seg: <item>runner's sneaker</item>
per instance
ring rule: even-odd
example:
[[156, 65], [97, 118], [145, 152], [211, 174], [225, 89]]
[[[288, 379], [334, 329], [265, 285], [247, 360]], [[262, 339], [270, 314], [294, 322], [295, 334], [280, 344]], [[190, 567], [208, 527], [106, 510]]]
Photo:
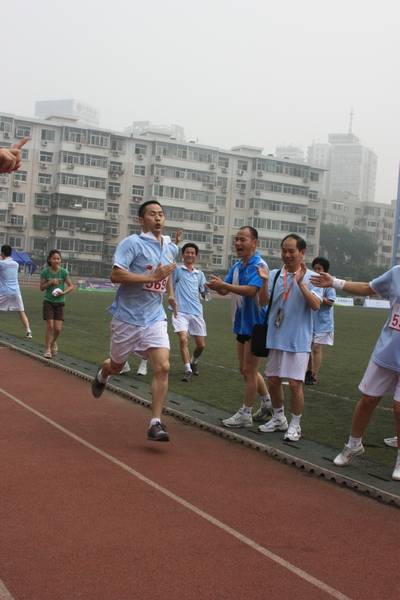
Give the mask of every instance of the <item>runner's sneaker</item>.
[[186, 371], [185, 375], [182, 377], [181, 381], [184, 382], [190, 382], [192, 380], [193, 376], [193, 375], [192, 371]]
[[123, 368], [120, 373], [121, 374], [126, 373], [130, 371], [130, 367], [128, 362], [126, 362]]
[[102, 367], [101, 365], [98, 369], [96, 374], [92, 381], [92, 393], [95, 398], [99, 398], [102, 394], [105, 388], [106, 384], [99, 381], [98, 378], [98, 374], [102, 371]]
[[294, 441], [298, 441], [301, 437], [301, 427], [298, 425], [294, 425], [290, 424], [289, 427], [284, 436], [284, 440]]
[[152, 441], [165, 442], [169, 442], [170, 438], [165, 426], [160, 422], [157, 422], [148, 429], [147, 440]]
[[273, 413], [272, 403], [270, 402], [266, 405], [261, 402], [261, 406], [260, 407], [253, 415], [253, 421], [261, 421], [263, 420]]
[[268, 433], [276, 431], [285, 431], [288, 429], [288, 425], [286, 417], [279, 417], [273, 416], [270, 421], [263, 425], [259, 426], [259, 431], [264, 433], [264, 432]]
[[194, 376], [198, 376], [198, 367], [197, 363], [190, 363], [191, 369]]
[[234, 415], [228, 419], [222, 420], [222, 424], [227, 427], [234, 428], [240, 428], [242, 427], [247, 428], [251, 428], [253, 425], [253, 421], [252, 417], [250, 413], [245, 413], [243, 408], [240, 408], [238, 412]]
[[26, 338], [31, 339], [32, 339], [32, 334], [31, 330], [27, 330], [26, 333]]
[[391, 438], [386, 438], [384, 439], [384, 443], [388, 446], [396, 448], [398, 447], [397, 442], [397, 437], [393, 437]]
[[400, 457], [398, 457], [396, 463], [394, 470], [392, 474], [392, 478], [393, 480], [400, 481]]
[[137, 375], [143, 376], [147, 375], [147, 362], [142, 362], [139, 366], [137, 373]]
[[335, 466], [341, 466], [339, 467], [347, 466], [350, 462], [355, 456], [361, 455], [366, 451], [361, 443], [357, 448], [350, 448], [346, 443], [341, 453], [335, 458], [333, 462]]

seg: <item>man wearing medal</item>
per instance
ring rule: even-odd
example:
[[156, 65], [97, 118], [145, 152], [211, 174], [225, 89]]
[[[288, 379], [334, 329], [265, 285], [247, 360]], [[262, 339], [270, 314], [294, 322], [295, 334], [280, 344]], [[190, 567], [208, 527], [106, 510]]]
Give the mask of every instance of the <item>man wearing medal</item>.
[[[301, 438], [300, 421], [304, 406], [303, 383], [311, 349], [313, 322], [313, 312], [320, 308], [322, 297], [321, 290], [310, 283], [310, 278], [313, 272], [307, 268], [303, 260], [306, 252], [306, 242], [296, 234], [288, 234], [281, 243], [281, 254], [284, 265], [276, 282], [270, 311], [266, 347], [270, 349], [265, 373], [267, 377], [273, 409], [273, 415], [270, 421], [259, 427], [259, 431], [268, 433], [276, 431], [285, 431], [284, 440], [297, 441]], [[273, 270], [269, 273], [264, 267], [255, 267], [263, 281], [259, 294], [260, 305], [267, 306], [277, 270]], [[289, 385], [292, 417], [289, 426], [284, 413], [284, 397], [282, 385], [282, 379], [288, 379]]]

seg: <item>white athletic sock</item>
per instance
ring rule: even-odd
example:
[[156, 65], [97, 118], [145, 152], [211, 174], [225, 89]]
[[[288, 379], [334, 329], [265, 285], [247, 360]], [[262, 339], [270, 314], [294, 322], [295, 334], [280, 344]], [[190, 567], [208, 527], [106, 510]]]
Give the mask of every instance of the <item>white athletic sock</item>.
[[197, 363], [197, 359], [192, 356], [191, 360], [190, 361], [191, 364], [195, 364]]
[[252, 408], [253, 407], [248, 407], [244, 405], [243, 404], [242, 411], [246, 414], [251, 414]]
[[103, 383], [107, 383], [108, 379], [108, 376], [107, 378], [103, 378], [101, 374], [102, 372], [101, 370], [100, 372], [97, 376], [97, 377], [99, 381], [99, 382]]
[[157, 423], [161, 423], [160, 419], [158, 418], [152, 418], [150, 422], [150, 428], [153, 424], [154, 425]]
[[271, 399], [269, 394], [268, 394], [264, 396], [261, 396], [262, 405], [265, 406], [270, 407], [271, 405]]
[[283, 419], [284, 417], [284, 411], [283, 407], [279, 408], [274, 408], [273, 406], [273, 417], [280, 418], [278, 419]]
[[190, 363], [185, 363], [185, 369], [186, 371], [190, 371], [191, 373], [191, 370]]
[[362, 436], [361, 438], [356, 438], [350, 435], [348, 443], [348, 446], [351, 448], [355, 448], [361, 445], [362, 440]]
[[291, 425], [296, 426], [300, 426], [300, 420], [302, 415], [296, 415], [292, 414]]

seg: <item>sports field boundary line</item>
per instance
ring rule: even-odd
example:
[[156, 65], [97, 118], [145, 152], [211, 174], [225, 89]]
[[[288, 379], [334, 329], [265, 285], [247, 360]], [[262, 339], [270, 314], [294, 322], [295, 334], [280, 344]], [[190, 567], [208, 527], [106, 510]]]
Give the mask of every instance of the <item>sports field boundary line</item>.
[[[186, 423], [215, 434], [228, 440], [237, 442], [248, 448], [267, 454], [272, 457], [311, 475], [315, 475], [324, 480], [364, 494], [372, 498], [400, 508], [400, 496], [393, 494], [351, 477], [336, 472], [274, 447], [258, 441], [250, 439], [234, 431], [209, 423], [168, 406], [164, 406], [163, 413]], [[0, 339], [0, 346], [4, 347], [34, 359], [48, 366], [76, 376], [89, 382], [93, 381], [93, 376], [82, 372], [69, 366], [54, 362], [41, 356]], [[127, 399], [148, 408], [152, 405], [151, 401], [108, 382], [105, 388], [125, 399]]]

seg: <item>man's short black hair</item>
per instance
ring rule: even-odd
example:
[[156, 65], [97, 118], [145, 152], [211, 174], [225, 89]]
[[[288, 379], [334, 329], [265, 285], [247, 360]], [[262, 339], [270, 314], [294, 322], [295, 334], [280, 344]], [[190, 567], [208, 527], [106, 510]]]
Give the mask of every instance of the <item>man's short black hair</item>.
[[250, 232], [251, 238], [254, 239], [258, 240], [258, 231], [254, 228], [250, 226], [243, 226], [237, 231], [245, 230], [243, 229], [248, 229]]
[[314, 268], [317, 264], [321, 265], [325, 273], [327, 273], [329, 272], [330, 264], [328, 260], [326, 258], [322, 257], [316, 257], [312, 262], [312, 268]]
[[182, 249], [182, 254], [184, 253], [187, 248], [192, 248], [195, 250], [196, 254], [197, 257], [199, 250], [198, 246], [195, 243], [189, 242], [185, 244]]
[[1, 253], [3, 254], [7, 257], [12, 255], [12, 247], [9, 245], [5, 245], [7, 244], [3, 245], [2, 245], [1, 249]]
[[160, 203], [156, 200], [149, 200], [140, 205], [138, 213], [139, 218], [143, 218], [145, 214], [147, 206], [148, 206], [152, 204], [156, 204], [160, 206], [163, 211], [163, 208]]
[[284, 237], [281, 243], [281, 247], [282, 249], [284, 243], [288, 238], [292, 238], [296, 240], [296, 246], [299, 251], [305, 250], [306, 248], [306, 241], [302, 238], [296, 234], [292, 233]]

